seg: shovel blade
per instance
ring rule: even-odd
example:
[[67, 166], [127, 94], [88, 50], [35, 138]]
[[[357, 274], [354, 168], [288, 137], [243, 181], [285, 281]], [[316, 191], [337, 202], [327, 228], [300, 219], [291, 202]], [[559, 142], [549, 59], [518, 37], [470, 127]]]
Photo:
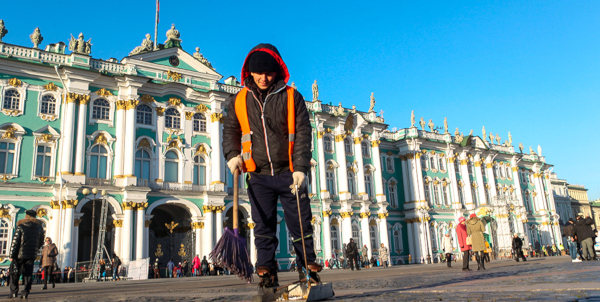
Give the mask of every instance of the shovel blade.
[[316, 285], [312, 285], [309, 291], [308, 297], [307, 297], [306, 301], [319, 301], [331, 298], [335, 295], [331, 283], [324, 283]]

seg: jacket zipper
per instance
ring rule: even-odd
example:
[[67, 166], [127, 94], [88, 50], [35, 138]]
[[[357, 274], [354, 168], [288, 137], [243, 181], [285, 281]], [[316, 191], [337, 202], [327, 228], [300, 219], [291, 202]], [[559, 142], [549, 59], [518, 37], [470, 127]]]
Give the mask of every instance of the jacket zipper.
[[[264, 117], [264, 111], [263, 107], [260, 103], [260, 102], [256, 97], [253, 91], [249, 90], [251, 91], [254, 98], [257, 102], [259, 105], [261, 112], [261, 120], [263, 128], [263, 131], [265, 139], [265, 144], [269, 162], [271, 171], [271, 176], [274, 176], [274, 171], [272, 161], [271, 159], [266, 128]], [[264, 103], [266, 104], [268, 97], [281, 91], [281, 90], [286, 87], [284, 85], [283, 87], [274, 92], [271, 93], [266, 96], [265, 99]]]

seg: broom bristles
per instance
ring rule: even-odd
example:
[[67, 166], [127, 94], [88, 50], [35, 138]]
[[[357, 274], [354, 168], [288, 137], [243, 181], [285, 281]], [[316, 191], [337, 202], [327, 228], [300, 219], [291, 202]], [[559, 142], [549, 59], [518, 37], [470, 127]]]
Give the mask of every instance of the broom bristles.
[[210, 259], [218, 266], [225, 268], [242, 279], [250, 283], [252, 282], [252, 276], [253, 270], [250, 258], [247, 251], [245, 238], [237, 236], [232, 230], [225, 228], [222, 236], [215, 246], [211, 253], [209, 255]]

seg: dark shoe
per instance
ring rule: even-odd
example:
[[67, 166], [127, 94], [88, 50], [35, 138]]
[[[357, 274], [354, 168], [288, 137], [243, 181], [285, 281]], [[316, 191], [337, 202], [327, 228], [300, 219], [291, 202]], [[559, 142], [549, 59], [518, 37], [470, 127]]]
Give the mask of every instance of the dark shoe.
[[28, 294], [24, 294], [26, 295], [21, 295], [20, 299], [21, 298], [23, 300], [27, 300], [28, 298]]
[[53, 283], [52, 286], [52, 288], [55, 288], [55, 283]]
[[8, 299], [18, 298], [18, 295], [16, 294], [10, 294], [8, 297]]
[[45, 286], [40, 289], [42, 290], [47, 290], [47, 287]]

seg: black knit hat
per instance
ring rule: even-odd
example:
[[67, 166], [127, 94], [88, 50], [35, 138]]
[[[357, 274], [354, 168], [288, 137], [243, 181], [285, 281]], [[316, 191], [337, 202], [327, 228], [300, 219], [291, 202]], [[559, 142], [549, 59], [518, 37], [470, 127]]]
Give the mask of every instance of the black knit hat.
[[279, 64], [275, 58], [267, 52], [261, 51], [257, 51], [252, 53], [248, 59], [248, 71], [258, 73], [267, 72], [280, 72], [281, 68]]
[[32, 210], [27, 210], [26, 213], [26, 215], [30, 216], [35, 218], [37, 214], [36, 211]]

